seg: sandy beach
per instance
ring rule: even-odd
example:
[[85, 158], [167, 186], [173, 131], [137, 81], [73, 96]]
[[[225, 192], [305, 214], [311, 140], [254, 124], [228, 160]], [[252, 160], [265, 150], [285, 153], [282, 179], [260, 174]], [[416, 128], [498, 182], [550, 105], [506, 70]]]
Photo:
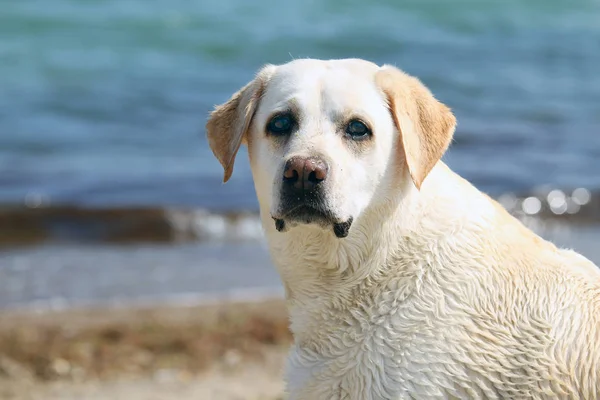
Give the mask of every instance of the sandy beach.
[[282, 376], [284, 361], [291, 338], [287, 325], [287, 318], [282, 301], [273, 300], [256, 303], [228, 303], [190, 307], [171, 307], [104, 309], [84, 309], [44, 313], [20, 312], [3, 312], [0, 316], [0, 399], [26, 400], [33, 399], [56, 400], [81, 399], [166, 399], [284, 399]]

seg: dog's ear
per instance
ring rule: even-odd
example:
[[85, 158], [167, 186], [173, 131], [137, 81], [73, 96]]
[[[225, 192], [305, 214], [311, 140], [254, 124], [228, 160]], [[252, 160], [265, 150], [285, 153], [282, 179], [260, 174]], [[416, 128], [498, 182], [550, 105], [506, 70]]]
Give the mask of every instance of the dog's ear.
[[267, 65], [256, 75], [255, 79], [247, 84], [236, 93], [224, 104], [216, 106], [212, 112], [206, 125], [206, 134], [211, 150], [222, 166], [224, 170], [223, 182], [227, 182], [232, 174], [236, 155], [242, 142], [246, 142], [246, 136], [257, 108], [266, 86], [275, 68], [271, 65]]
[[386, 96], [393, 119], [401, 137], [405, 157], [409, 172], [416, 187], [420, 189], [421, 185], [431, 170], [441, 158], [447, 149], [452, 139], [456, 124], [456, 119], [449, 108], [437, 100], [433, 95], [418, 79], [408, 75], [393, 66], [384, 65], [377, 73], [376, 82]]

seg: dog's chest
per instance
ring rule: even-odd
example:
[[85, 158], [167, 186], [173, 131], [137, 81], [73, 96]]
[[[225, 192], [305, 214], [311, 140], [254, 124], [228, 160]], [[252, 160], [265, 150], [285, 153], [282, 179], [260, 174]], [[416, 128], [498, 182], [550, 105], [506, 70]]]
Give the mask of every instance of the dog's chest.
[[437, 398], [469, 397], [468, 391], [454, 388], [450, 378], [458, 374], [467, 375], [452, 356], [452, 335], [459, 331], [438, 314], [448, 311], [440, 309], [441, 293], [428, 293], [424, 300], [417, 302], [397, 293], [383, 292], [383, 298], [374, 299], [356, 308], [346, 317], [330, 315], [327, 319], [330, 325], [322, 332], [323, 341], [295, 345], [290, 355], [288, 369], [288, 381], [291, 399], [362, 399], [366, 400], [385, 399]]
[[292, 395], [289, 399], [362, 399], [367, 400], [386, 399], [445, 398], [444, 391], [439, 388], [440, 380], [444, 379], [439, 373], [448, 366], [443, 364], [443, 356], [442, 349], [431, 349], [436, 345], [431, 343], [420, 343], [416, 335], [407, 335], [410, 341], [404, 346], [392, 343], [393, 339], [384, 335], [380, 332], [373, 332], [371, 337], [354, 343], [346, 337], [330, 345], [326, 352], [322, 350], [318, 353], [311, 349], [295, 346], [289, 358], [289, 388]]
[[[556, 398], [560, 391], [558, 387], [558, 369], [556, 373], [557, 382], [549, 378], [544, 369], [551, 361], [546, 352], [550, 342], [543, 330], [534, 333], [534, 342], [517, 331], [506, 330], [507, 325], [487, 317], [476, 308], [468, 305], [465, 299], [436, 285], [396, 286], [379, 291], [376, 298], [363, 298], [344, 313], [332, 311], [311, 328], [313, 333], [307, 341], [298, 341], [292, 350], [288, 362], [287, 380], [290, 400], [349, 399], [377, 400], [440, 399]], [[473, 292], [473, 296], [481, 300], [480, 293]], [[537, 321], [535, 325], [543, 326], [545, 321]]]

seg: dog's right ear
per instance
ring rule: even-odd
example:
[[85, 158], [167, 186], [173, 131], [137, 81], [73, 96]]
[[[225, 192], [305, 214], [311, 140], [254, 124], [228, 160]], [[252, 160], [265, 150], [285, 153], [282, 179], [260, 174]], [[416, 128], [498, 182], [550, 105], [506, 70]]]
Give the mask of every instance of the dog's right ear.
[[209, 145], [213, 153], [221, 164], [224, 170], [223, 182], [227, 182], [232, 174], [236, 155], [240, 146], [245, 139], [261, 98], [265, 90], [266, 85], [276, 66], [268, 65], [261, 69], [255, 78], [236, 93], [225, 103], [215, 107], [206, 125], [206, 133]]

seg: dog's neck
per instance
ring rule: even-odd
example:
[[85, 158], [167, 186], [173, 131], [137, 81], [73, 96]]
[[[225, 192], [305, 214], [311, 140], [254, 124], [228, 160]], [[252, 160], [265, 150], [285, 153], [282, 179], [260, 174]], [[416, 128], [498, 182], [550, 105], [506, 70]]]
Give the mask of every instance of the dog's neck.
[[[314, 226], [303, 226], [294, 228], [283, 234], [275, 231], [272, 221], [268, 215], [263, 216], [263, 224], [267, 234], [272, 259], [280, 274], [284, 285], [291, 319], [291, 328], [297, 340], [302, 340], [305, 332], [314, 331], [314, 325], [322, 324], [323, 315], [341, 308], [350, 307], [360, 301], [356, 296], [369, 295], [367, 286], [385, 278], [390, 268], [396, 267], [396, 260], [415, 247], [415, 240], [434, 244], [437, 239], [451, 234], [458, 229], [478, 229], [486, 214], [494, 213], [494, 207], [486, 197], [473, 188], [473, 194], [469, 199], [457, 198], [457, 193], [465, 194], [465, 190], [456, 190], [456, 185], [472, 187], [441, 163], [432, 172], [419, 192], [412, 184], [390, 201], [367, 210], [355, 221], [347, 238], [339, 239], [333, 233]], [[453, 209], [450, 219], [444, 208]], [[415, 278], [420, 271], [414, 271]]]

